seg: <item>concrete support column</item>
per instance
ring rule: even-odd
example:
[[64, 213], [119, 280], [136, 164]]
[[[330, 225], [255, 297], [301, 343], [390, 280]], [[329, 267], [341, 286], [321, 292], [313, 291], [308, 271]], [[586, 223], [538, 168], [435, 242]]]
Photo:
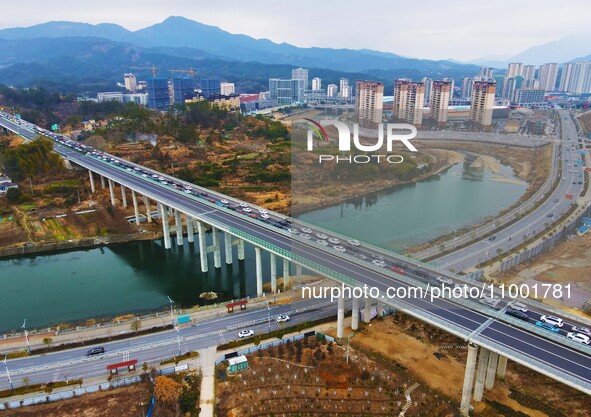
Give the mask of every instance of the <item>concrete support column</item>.
[[371, 320], [371, 306], [372, 302], [371, 298], [367, 297], [365, 299], [364, 311], [363, 320], [364, 323], [369, 323]]
[[126, 196], [125, 187], [124, 185], [121, 185], [121, 191], [123, 207], [126, 208], [128, 207]]
[[302, 276], [302, 267], [300, 265], [296, 265], [296, 276]]
[[345, 299], [343, 295], [341, 294], [338, 299], [337, 322], [337, 338], [340, 338], [339, 339], [344, 337], [344, 326], [345, 304]]
[[218, 228], [212, 227], [213, 242], [214, 250], [214, 267], [217, 268], [221, 268], [221, 256], [220, 237]]
[[189, 215], [185, 215], [187, 230], [188, 240], [189, 244], [194, 242], [194, 229], [193, 218]]
[[176, 239], [178, 247], [183, 245], [183, 234], [182, 223], [181, 212], [177, 210], [175, 210], [174, 216], [175, 214], [176, 235]]
[[200, 256], [201, 272], [207, 272], [208, 270], [207, 247], [205, 235], [205, 226], [201, 221], [197, 221], [198, 230], [199, 248]]
[[135, 221], [136, 225], [139, 225], [140, 224], [140, 220], [138, 203], [137, 196], [134, 190], [132, 190], [132, 200], [134, 208]]
[[357, 297], [353, 297], [352, 300], [352, 312], [351, 329], [354, 330], [358, 330], [359, 318], [359, 300]]
[[505, 379], [506, 369], [508, 360], [507, 357], [503, 356], [499, 356], [499, 358], [497, 368], [497, 376], [501, 379]]
[[106, 187], [105, 180], [105, 176], [104, 178], [101, 174], [100, 177], [101, 185], [102, 189], [105, 189]]
[[167, 208], [164, 204], [158, 203], [159, 211], [160, 211], [161, 219], [163, 227], [163, 233], [165, 249], [170, 249], [171, 247], [171, 242], [169, 226], [168, 221], [168, 215]]
[[490, 352], [486, 376], [485, 381], [485, 388], [490, 391], [494, 386], [495, 377], [496, 373], [499, 355], [494, 352]]
[[482, 399], [484, 387], [484, 383], [486, 375], [490, 353], [490, 351], [484, 348], [480, 348], [479, 360], [474, 391], [474, 401], [480, 402]]
[[468, 346], [468, 352], [463, 386], [461, 402], [460, 407], [460, 412], [462, 416], [467, 417], [469, 416], [470, 404], [470, 399], [472, 390], [475, 366], [477, 357], [478, 346], [471, 343]]
[[256, 263], [256, 273], [257, 293], [257, 297], [262, 297], [263, 293], [263, 287], [262, 264], [262, 259], [261, 250], [259, 247], [255, 247]]
[[226, 264], [229, 264], [228, 265], [233, 263], [232, 240], [232, 236], [228, 233], [224, 232], [224, 240], [225, 254]]
[[143, 196], [143, 199], [146, 210], [146, 215], [148, 223], [151, 223], [152, 221], [151, 211], [150, 204], [149, 200], [147, 196]]
[[377, 316], [383, 318], [384, 314], [383, 312], [384, 308], [384, 304], [382, 301], [378, 300], [377, 303]]
[[270, 260], [271, 282], [271, 291], [274, 295], [277, 291], [277, 266], [276, 255], [272, 253], [270, 255]]
[[238, 247], [237, 254], [238, 260], [244, 260], [245, 258], [244, 245], [244, 241], [241, 239], [239, 239], [238, 243]]
[[290, 272], [289, 265], [289, 260], [284, 258], [283, 261], [283, 287], [284, 291], [286, 291], [288, 287], [289, 283], [289, 276]]
[[93, 175], [93, 173], [90, 169], [89, 171], [89, 175], [91, 188], [91, 192], [94, 193], [95, 191], [95, 185]]
[[111, 204], [114, 206], [116, 206], [115, 198], [114, 193], [114, 184], [113, 180], [110, 179], [108, 180], [109, 184], [110, 196], [111, 200]]

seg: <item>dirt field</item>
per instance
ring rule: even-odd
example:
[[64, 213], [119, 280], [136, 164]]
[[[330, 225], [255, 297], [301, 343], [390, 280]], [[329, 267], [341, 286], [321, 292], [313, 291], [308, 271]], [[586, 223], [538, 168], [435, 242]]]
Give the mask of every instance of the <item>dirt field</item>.
[[[362, 330], [363, 337], [355, 336], [350, 343], [364, 351], [374, 351], [408, 369], [408, 373], [417, 381], [439, 392], [455, 401], [460, 400], [467, 352], [464, 341], [399, 313], [392, 317], [386, 317], [383, 321], [375, 320]], [[517, 364], [509, 362], [505, 381], [496, 380], [494, 390], [484, 392], [483, 403], [473, 403], [478, 416], [493, 417], [497, 416], [518, 417], [587, 417], [591, 415], [591, 398]]]
[[591, 233], [583, 237], [577, 237], [559, 244], [551, 250], [536, 258], [531, 262], [522, 264], [510, 271], [494, 276], [496, 280], [507, 283], [534, 285], [538, 283], [556, 283], [565, 285], [571, 282], [571, 295], [569, 299], [564, 292], [563, 296], [556, 299], [551, 298], [545, 301], [553, 302], [573, 309], [574, 311], [591, 313], [591, 275], [589, 271], [591, 264]]
[[121, 417], [133, 417], [144, 416], [149, 404], [151, 396], [151, 386], [146, 383], [98, 393], [85, 395], [75, 399], [57, 402], [51, 404], [34, 406], [8, 411], [0, 412], [0, 417]]

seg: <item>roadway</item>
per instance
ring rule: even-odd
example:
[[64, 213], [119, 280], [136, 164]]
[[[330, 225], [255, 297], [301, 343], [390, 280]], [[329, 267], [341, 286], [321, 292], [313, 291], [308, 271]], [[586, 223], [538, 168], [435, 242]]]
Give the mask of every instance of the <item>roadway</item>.
[[[281, 249], [303, 257], [319, 266], [325, 267], [352, 280], [359, 285], [366, 285], [378, 288], [384, 302], [464, 338], [478, 336], [484, 343], [488, 340], [526, 357], [536, 364], [573, 378], [586, 386], [591, 383], [591, 370], [588, 351], [563, 341], [545, 337], [544, 330], [529, 326], [525, 329], [504, 321], [490, 320], [491, 315], [505, 321], [504, 314], [492, 309], [483, 308], [477, 301], [460, 302], [456, 300], [411, 298], [403, 301], [383, 298], [387, 288], [411, 287], [401, 275], [390, 272], [386, 267], [399, 265], [401, 260], [393, 255], [384, 257], [386, 268], [378, 268], [359, 258], [337, 252], [330, 248], [292, 235], [285, 230], [220, 207], [204, 199], [145, 178], [133, 172], [62, 146], [55, 149], [73, 162], [125, 185], [150, 198], [162, 202], [205, 222], [223, 224], [231, 232], [239, 231], [269, 243]], [[416, 281], [430, 284], [438, 276], [426, 266], [421, 272], [426, 276], [421, 276], [412, 271], [409, 265], [402, 265], [407, 267], [404, 278], [411, 278]], [[532, 311], [532, 319], [539, 319], [539, 314]], [[293, 227], [307, 227], [294, 221]], [[37, 134], [24, 132], [29, 136], [32, 140]], [[539, 371], [541, 366], [532, 366]], [[170, 339], [170, 335], [161, 337]], [[368, 248], [361, 247], [368, 253]]]

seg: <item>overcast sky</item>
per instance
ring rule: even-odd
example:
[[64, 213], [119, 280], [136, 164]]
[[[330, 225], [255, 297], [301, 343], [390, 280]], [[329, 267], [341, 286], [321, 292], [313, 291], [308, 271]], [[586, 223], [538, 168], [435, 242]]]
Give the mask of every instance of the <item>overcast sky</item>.
[[81, 0], [28, 0], [24, 1], [1, 1], [0, 28], [32, 25], [52, 20], [63, 20], [93, 23], [115, 23], [133, 31], [159, 22], [171, 15], [178, 15], [219, 27], [231, 33], [242, 33], [257, 38], [265, 38], [304, 47], [367, 48], [420, 58], [469, 60], [489, 56], [511, 56], [533, 46], [566, 36], [590, 32], [591, 0], [498, 0], [494, 1], [458, 0], [307, 0], [284, 1], [278, 0]]

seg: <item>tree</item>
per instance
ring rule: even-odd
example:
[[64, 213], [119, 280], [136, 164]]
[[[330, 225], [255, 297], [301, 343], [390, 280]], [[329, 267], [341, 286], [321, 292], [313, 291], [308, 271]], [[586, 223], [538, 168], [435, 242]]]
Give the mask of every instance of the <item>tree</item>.
[[27, 392], [29, 387], [30, 382], [30, 378], [28, 377], [23, 377], [21, 381], [22, 381], [22, 383], [26, 388]]
[[136, 319], [132, 321], [130, 326], [131, 330], [137, 333], [141, 327], [142, 324], [141, 321], [142, 320]]
[[173, 405], [178, 403], [182, 389], [180, 384], [173, 380], [165, 376], [159, 376], [155, 378], [154, 387], [154, 393], [156, 400], [166, 404]]
[[53, 339], [51, 337], [47, 337], [43, 339], [43, 343], [50, 349], [51, 349], [51, 344], [53, 341]]
[[7, 201], [11, 202], [12, 203], [17, 203], [20, 199], [22, 195], [21, 189], [17, 188], [9, 188], [7, 191], [6, 195]]

